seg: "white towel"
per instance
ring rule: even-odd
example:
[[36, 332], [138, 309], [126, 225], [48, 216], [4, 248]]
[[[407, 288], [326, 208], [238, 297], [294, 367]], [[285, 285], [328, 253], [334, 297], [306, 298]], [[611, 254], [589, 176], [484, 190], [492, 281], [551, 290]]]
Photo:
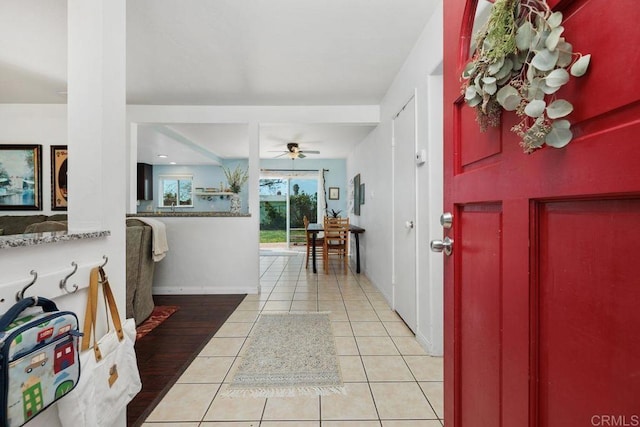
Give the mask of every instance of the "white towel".
[[134, 217], [131, 219], [136, 219], [145, 223], [152, 227], [152, 245], [153, 261], [158, 262], [164, 258], [169, 249], [166, 234], [166, 227], [164, 223], [155, 219], [143, 217]]

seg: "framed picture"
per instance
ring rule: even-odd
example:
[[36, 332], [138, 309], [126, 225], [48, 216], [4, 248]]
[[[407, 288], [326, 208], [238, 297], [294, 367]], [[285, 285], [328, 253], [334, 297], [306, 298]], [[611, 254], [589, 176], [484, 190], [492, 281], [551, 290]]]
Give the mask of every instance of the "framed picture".
[[354, 214], [356, 215], [360, 215], [360, 174], [357, 174], [354, 178]]
[[50, 146], [51, 154], [51, 210], [67, 210], [67, 153], [68, 153], [66, 145]]
[[329, 200], [339, 200], [339, 188], [337, 187], [330, 187], [329, 190]]
[[362, 183], [360, 185], [360, 204], [363, 205], [365, 204], [365, 185], [366, 184]]
[[0, 145], [0, 210], [42, 210], [42, 180], [41, 145]]

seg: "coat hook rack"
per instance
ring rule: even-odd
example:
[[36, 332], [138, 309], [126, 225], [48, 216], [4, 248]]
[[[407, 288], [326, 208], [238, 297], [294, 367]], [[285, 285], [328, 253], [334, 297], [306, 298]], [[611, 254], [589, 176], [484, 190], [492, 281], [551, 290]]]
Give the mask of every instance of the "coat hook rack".
[[73, 290], [71, 291], [70, 292], [67, 288], [67, 281], [71, 276], [77, 272], [78, 268], [78, 266], [76, 262], [72, 262], [71, 264], [74, 268], [72, 272], [65, 277], [65, 278], [61, 280], [59, 285], [60, 289], [64, 290], [67, 294], [75, 293], [78, 289], [78, 285], [76, 284], [73, 285]]
[[99, 268], [104, 268], [108, 262], [108, 257], [105, 255], [103, 255], [103, 259], [105, 260], [103, 264], [99, 266], [101, 267]]
[[31, 270], [30, 275], [34, 276], [31, 282], [24, 287], [23, 288], [23, 289], [16, 294], [16, 301], [20, 301], [20, 300], [24, 299], [24, 295], [27, 289], [33, 285], [36, 281], [38, 276], [38, 274], [35, 270]]

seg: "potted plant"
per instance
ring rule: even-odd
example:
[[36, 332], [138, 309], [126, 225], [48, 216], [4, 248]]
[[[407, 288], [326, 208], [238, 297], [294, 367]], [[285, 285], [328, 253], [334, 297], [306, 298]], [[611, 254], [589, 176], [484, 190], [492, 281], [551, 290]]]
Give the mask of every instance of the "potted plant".
[[228, 182], [231, 192], [237, 194], [240, 192], [242, 186], [248, 179], [248, 171], [244, 170], [239, 164], [232, 172], [228, 167], [222, 166], [224, 172]]
[[224, 172], [228, 182], [230, 190], [234, 194], [231, 196], [230, 213], [240, 213], [241, 209], [241, 200], [238, 194], [240, 191], [242, 186], [248, 179], [248, 171], [243, 169], [239, 164], [232, 172], [228, 167], [222, 166]]

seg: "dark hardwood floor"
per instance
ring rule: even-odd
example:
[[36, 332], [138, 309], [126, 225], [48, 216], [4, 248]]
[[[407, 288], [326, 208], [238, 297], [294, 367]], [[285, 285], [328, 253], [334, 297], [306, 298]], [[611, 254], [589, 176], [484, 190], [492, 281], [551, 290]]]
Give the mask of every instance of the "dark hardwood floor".
[[128, 426], [140, 426], [153, 409], [192, 361], [246, 296], [247, 295], [216, 295], [154, 296], [155, 305], [173, 305], [181, 307], [178, 311], [140, 340], [136, 342], [135, 346], [143, 389], [129, 404], [127, 410]]

